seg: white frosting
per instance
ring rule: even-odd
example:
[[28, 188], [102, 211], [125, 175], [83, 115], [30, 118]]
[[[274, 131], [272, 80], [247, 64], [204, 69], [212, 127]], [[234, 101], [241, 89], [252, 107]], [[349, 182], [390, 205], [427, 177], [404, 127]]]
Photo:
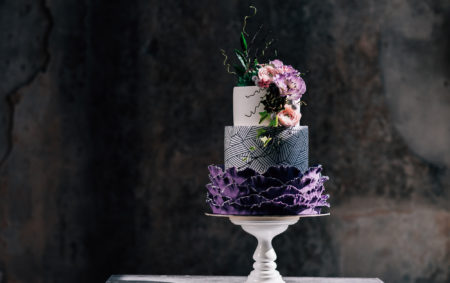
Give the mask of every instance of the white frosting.
[[[233, 92], [233, 121], [235, 126], [255, 126], [260, 125], [259, 123], [260, 117], [259, 112], [264, 112], [264, 106], [260, 102], [263, 97], [267, 91], [256, 86], [246, 86], [244, 87], [234, 87]], [[269, 122], [264, 120], [261, 125], [268, 125]]]
[[[260, 117], [259, 112], [264, 112], [264, 106], [261, 102], [261, 99], [266, 95], [266, 90], [255, 86], [245, 86], [243, 87], [234, 87], [233, 92], [233, 122], [234, 126], [268, 126], [269, 120], [267, 119], [260, 124], [259, 123]], [[297, 111], [300, 112], [300, 105], [297, 104]]]

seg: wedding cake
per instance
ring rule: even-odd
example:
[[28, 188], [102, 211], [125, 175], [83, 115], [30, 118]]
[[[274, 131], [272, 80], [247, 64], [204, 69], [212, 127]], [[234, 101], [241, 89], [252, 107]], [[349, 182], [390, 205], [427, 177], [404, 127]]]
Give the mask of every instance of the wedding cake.
[[279, 60], [271, 60], [264, 64], [258, 62], [258, 53], [251, 54], [247, 41], [247, 34], [244, 28], [240, 35], [241, 50], [234, 49], [239, 64], [233, 65], [234, 71], [230, 71], [231, 65], [226, 63], [228, 58], [222, 50], [225, 57], [224, 64], [229, 72], [238, 75], [238, 86], [233, 89], [233, 126], [226, 126], [224, 140], [224, 166], [212, 165], [208, 166], [210, 182], [207, 186], [207, 201], [214, 214], [229, 215], [305, 215], [320, 214], [322, 208], [329, 207], [328, 195], [324, 194], [324, 182], [329, 178], [321, 174], [322, 166], [308, 167], [308, 127], [300, 125], [302, 97], [306, 90], [306, 85], [300, 72]]

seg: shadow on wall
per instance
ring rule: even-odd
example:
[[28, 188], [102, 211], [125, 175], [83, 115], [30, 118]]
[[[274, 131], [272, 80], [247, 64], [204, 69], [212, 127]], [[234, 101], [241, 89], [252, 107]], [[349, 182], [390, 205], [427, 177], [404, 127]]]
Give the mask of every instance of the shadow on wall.
[[450, 155], [449, 151], [450, 139], [450, 42], [448, 35], [450, 24], [450, 15], [441, 14], [436, 17], [436, 9], [424, 2], [416, 2], [417, 5], [405, 4], [399, 9], [394, 9], [387, 15], [383, 24], [381, 44], [380, 64], [382, 71], [385, 92], [391, 112], [392, 122], [404, 139], [406, 144], [417, 154], [428, 162], [438, 167], [450, 168]]

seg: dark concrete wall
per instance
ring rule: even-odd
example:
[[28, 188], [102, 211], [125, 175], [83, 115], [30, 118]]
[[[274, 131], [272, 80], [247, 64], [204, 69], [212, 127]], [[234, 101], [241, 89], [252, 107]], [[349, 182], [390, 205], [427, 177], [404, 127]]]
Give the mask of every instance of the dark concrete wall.
[[[232, 123], [232, 88], [235, 80], [223, 70], [219, 48], [230, 50], [238, 44], [236, 36], [243, 16], [249, 12], [247, 1], [158, 1], [0, 0], [0, 251], [0, 282], [103, 282], [111, 273], [186, 274], [224, 274], [247, 275], [256, 241], [226, 221], [204, 217], [207, 164], [223, 162], [223, 127]], [[302, 123], [310, 126], [310, 163], [321, 163], [330, 177], [327, 187], [331, 195], [332, 215], [326, 218], [303, 220], [274, 241], [278, 254], [279, 270], [286, 276], [350, 276], [379, 277], [388, 282], [448, 282], [450, 278], [450, 153], [450, 90], [450, 1], [389, 1], [311, 0], [307, 1], [258, 1], [259, 18], [278, 35], [280, 59], [309, 72]]]

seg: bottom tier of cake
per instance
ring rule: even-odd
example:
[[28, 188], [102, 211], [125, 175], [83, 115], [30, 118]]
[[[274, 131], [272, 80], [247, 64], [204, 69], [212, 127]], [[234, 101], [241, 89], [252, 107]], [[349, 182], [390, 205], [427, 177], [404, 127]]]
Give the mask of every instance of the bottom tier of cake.
[[276, 166], [270, 167], [263, 173], [259, 173], [252, 169], [248, 168], [239, 170], [234, 167], [226, 169], [222, 167], [212, 165], [208, 167], [210, 173], [209, 175], [211, 183], [207, 184], [207, 202], [210, 206], [214, 214], [231, 215], [311, 215], [320, 214], [322, 208], [330, 206], [327, 200], [330, 197], [324, 193], [324, 182], [329, 178], [321, 175], [322, 167], [320, 166], [310, 168], [303, 173], [295, 167], [289, 166]]

